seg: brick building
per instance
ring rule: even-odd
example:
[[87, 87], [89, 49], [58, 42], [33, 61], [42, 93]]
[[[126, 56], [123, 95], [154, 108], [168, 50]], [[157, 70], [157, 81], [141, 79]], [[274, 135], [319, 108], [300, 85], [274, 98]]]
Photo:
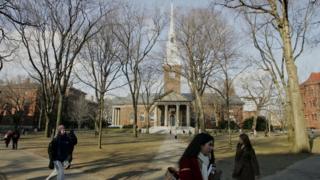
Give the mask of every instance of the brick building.
[[11, 126], [15, 124], [18, 124], [25, 127], [32, 127], [37, 126], [37, 120], [39, 112], [38, 110], [39, 100], [39, 85], [30, 81], [31, 80], [27, 79], [21, 83], [11, 82], [0, 86], [0, 126]]
[[[37, 127], [40, 128], [44, 123], [44, 117], [41, 118], [40, 107], [40, 98], [41, 94], [40, 89], [40, 85], [36, 83], [32, 82], [28, 79], [21, 82], [11, 82], [4, 84], [0, 85], [0, 126], [3, 128], [9, 128], [13, 126], [20, 126], [26, 128], [33, 128]], [[86, 93], [76, 88], [71, 87], [67, 89], [67, 90], [63, 107], [62, 122], [66, 124], [76, 124], [81, 121], [76, 120], [74, 123], [70, 123], [70, 121], [73, 121], [73, 114], [83, 114], [83, 117], [75, 116], [86, 119], [81, 122], [86, 124], [94, 119], [95, 115], [96, 107], [96, 103], [85, 99]], [[74, 111], [75, 108], [78, 111]]]
[[320, 129], [320, 72], [316, 72], [318, 73], [311, 73], [308, 79], [301, 84], [300, 85], [300, 91], [303, 99], [304, 107], [304, 112], [305, 118], [307, 122], [307, 127]]

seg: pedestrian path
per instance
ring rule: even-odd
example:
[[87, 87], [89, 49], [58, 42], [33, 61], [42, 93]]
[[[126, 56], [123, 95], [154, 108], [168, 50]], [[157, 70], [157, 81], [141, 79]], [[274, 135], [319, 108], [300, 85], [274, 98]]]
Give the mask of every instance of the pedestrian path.
[[273, 175], [262, 178], [262, 180], [320, 180], [320, 169], [319, 171], [320, 163], [320, 157], [319, 155], [315, 155], [310, 157], [303, 160], [297, 162], [283, 170]]
[[[43, 180], [53, 171], [48, 168], [48, 164], [49, 160], [43, 157], [23, 150], [15, 150], [5, 149], [7, 150], [0, 149], [0, 180], [4, 179], [13, 180]], [[78, 169], [74, 169], [70, 168], [72, 169], [65, 170], [65, 175], [66, 179], [71, 180], [89, 179], [93, 177], [90, 177], [85, 173]], [[94, 180], [98, 180], [100, 179], [95, 177]]]
[[143, 180], [150, 179], [155, 180], [160, 179], [158, 180], [163, 180], [164, 175], [168, 167], [178, 167], [178, 161], [181, 156], [182, 155], [184, 150], [187, 146], [187, 144], [178, 139], [174, 139], [174, 135], [168, 135], [161, 145], [157, 154], [151, 161], [149, 168], [158, 169], [158, 170], [151, 173], [146, 173], [142, 175], [140, 179]]

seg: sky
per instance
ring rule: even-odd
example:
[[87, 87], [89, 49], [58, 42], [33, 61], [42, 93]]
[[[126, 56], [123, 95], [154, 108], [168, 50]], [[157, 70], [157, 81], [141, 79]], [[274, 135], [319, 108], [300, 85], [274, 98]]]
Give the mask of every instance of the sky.
[[[320, 46], [316, 47], [306, 47], [305, 51], [296, 63], [298, 69], [299, 81], [302, 82], [307, 79], [310, 73], [316, 71], [320, 72]], [[24, 57], [20, 57], [21, 59], [17, 60], [17, 59], [13, 62], [6, 63], [4, 69], [0, 73], [0, 79], [10, 79], [10, 77], [19, 75], [26, 76], [27, 74], [23, 67], [21, 66], [19, 62], [23, 61]], [[162, 12], [167, 12], [168, 16], [170, 11], [170, 4], [171, 0], [129, 0], [139, 6], [144, 7], [148, 9], [152, 9], [155, 7], [159, 8]], [[209, 6], [210, 0], [174, 0], [175, 11], [186, 11], [191, 8], [198, 8], [205, 7]], [[236, 18], [234, 14], [224, 11], [223, 16], [229, 23], [230, 25], [234, 27], [237, 32], [241, 32], [241, 29], [243, 29]], [[92, 90], [74, 79], [75, 86], [92, 95]], [[122, 88], [122, 89], [111, 92], [112, 95], [121, 96], [125, 96], [128, 92], [126, 88]], [[181, 92], [188, 92], [185, 86]], [[163, 36], [166, 37], [167, 29], [165, 29]], [[240, 38], [245, 38], [247, 37], [240, 37], [246, 35], [239, 33]]]

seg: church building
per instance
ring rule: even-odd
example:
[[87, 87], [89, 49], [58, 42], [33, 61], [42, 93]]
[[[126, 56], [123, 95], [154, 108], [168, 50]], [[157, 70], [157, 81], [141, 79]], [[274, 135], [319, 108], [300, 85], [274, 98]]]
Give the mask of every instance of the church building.
[[[167, 46], [167, 57], [163, 64], [163, 69], [164, 93], [155, 99], [152, 107], [152, 111], [150, 114], [150, 127], [159, 129], [160, 128], [167, 129], [175, 128], [187, 130], [193, 129], [195, 125], [195, 121], [192, 104], [193, 98], [191, 93], [181, 93], [182, 85], [181, 87], [182, 81], [181, 75], [182, 67], [182, 63], [180, 59], [177, 55], [177, 46], [175, 42], [175, 38], [173, 9], [173, 5], [171, 2], [171, 12]], [[117, 97], [112, 100], [114, 103], [112, 113], [112, 125], [119, 126], [132, 125], [134, 120], [133, 109], [130, 94], [126, 97]], [[206, 128], [212, 128], [218, 125], [218, 121], [224, 118], [225, 112], [223, 112], [223, 103], [220, 96], [219, 98], [217, 94], [205, 94], [203, 98], [206, 123]], [[236, 96], [232, 96], [230, 102], [231, 106], [230, 113], [234, 120], [239, 123], [242, 122], [242, 108], [244, 103]], [[141, 98], [139, 98], [138, 107], [138, 120], [137, 124], [139, 128], [147, 127], [145, 106], [143, 104]], [[217, 101], [219, 104], [217, 107]]]

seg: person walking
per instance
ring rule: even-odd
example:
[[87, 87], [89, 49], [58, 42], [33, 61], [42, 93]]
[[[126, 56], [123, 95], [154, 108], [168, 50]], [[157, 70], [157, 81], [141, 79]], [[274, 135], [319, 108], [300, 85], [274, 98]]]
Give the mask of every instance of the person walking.
[[221, 174], [222, 172], [216, 170], [214, 154], [213, 152], [214, 138], [210, 135], [206, 133], [201, 133], [196, 135], [184, 152], [182, 156], [179, 161], [179, 180], [203, 180], [220, 179]]
[[255, 180], [259, 178], [260, 173], [258, 161], [253, 147], [252, 146], [250, 141], [248, 135], [242, 133], [239, 137], [239, 142], [237, 145], [233, 174], [232, 175], [234, 179], [241, 180]]
[[67, 159], [70, 146], [70, 142], [68, 137], [65, 131], [65, 129], [63, 125], [59, 125], [57, 131], [58, 129], [58, 132], [55, 138], [51, 141], [49, 145], [48, 150], [49, 157], [51, 162], [53, 162], [54, 168], [53, 172], [46, 178], [46, 180], [50, 180], [52, 177], [57, 176], [57, 180], [64, 180], [64, 171], [63, 162]]
[[77, 143], [77, 138], [75, 134], [73, 129], [69, 132], [68, 136], [70, 143], [68, 155], [66, 169], [69, 169], [71, 165], [71, 163], [73, 159], [73, 155], [74, 147]]
[[12, 137], [12, 149], [17, 149], [18, 147], [18, 141], [20, 137], [20, 133], [18, 129], [17, 129], [13, 132]]
[[4, 139], [6, 147], [7, 149], [8, 147], [12, 137], [13, 132], [10, 130], [9, 131], [8, 130], [4, 136]]

